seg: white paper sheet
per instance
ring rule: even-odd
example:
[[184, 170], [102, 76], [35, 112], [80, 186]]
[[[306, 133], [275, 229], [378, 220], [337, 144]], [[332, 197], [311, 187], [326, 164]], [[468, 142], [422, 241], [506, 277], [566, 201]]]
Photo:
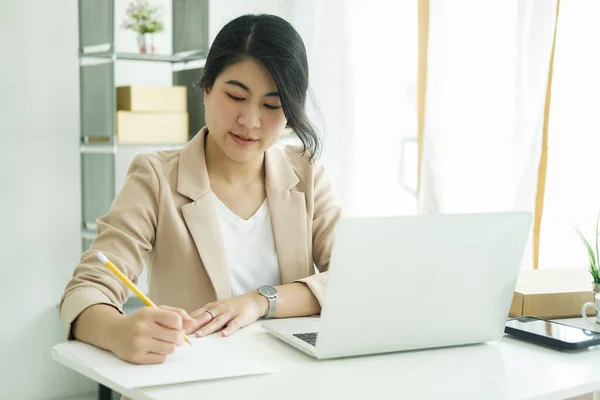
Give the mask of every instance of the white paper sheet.
[[275, 368], [255, 360], [245, 355], [230, 349], [226, 345], [209, 337], [205, 338], [189, 338], [193, 345], [185, 344], [177, 348], [176, 352], [168, 357], [164, 364], [146, 365], [136, 365], [121, 360], [113, 354], [82, 342], [74, 341], [54, 346], [53, 350], [63, 355], [69, 355], [99, 374], [125, 388], [134, 388], [222, 378], [276, 372]]

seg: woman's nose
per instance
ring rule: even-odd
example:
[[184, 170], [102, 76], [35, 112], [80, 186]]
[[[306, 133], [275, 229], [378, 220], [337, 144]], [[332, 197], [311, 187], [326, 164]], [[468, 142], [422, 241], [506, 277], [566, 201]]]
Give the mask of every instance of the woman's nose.
[[260, 116], [259, 111], [256, 107], [252, 106], [248, 106], [243, 109], [241, 114], [238, 119], [238, 123], [244, 126], [248, 129], [260, 128], [261, 124], [260, 121]]

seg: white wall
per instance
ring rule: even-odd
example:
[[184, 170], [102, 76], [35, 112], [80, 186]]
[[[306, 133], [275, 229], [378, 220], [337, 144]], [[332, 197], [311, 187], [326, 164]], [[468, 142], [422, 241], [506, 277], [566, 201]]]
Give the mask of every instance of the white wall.
[[211, 43], [214, 39], [220, 30], [226, 23], [235, 18], [244, 14], [253, 13], [259, 13], [274, 14], [287, 19], [289, 7], [288, 0], [229, 0], [225, 1], [210, 1], [209, 6], [209, 39]]
[[92, 382], [55, 363], [50, 356], [51, 346], [64, 340], [65, 334], [58, 315], [57, 304], [80, 253], [80, 199], [78, 137], [79, 126], [78, 111], [77, 1], [50, 2], [43, 0], [11, 1], [2, 0], [0, 6], [0, 138], [2, 153], [0, 158], [0, 272], [3, 282], [0, 298], [2, 317], [0, 333], [0, 397], [21, 400], [54, 398], [72, 393], [91, 391], [96, 387]]

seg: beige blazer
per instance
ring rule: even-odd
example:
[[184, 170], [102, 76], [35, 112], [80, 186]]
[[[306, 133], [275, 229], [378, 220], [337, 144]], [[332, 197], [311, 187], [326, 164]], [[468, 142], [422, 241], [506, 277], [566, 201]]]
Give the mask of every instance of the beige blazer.
[[[104, 266], [95, 258], [95, 251], [100, 250], [135, 283], [146, 264], [148, 270], [149, 297], [157, 304], [179, 307], [191, 312], [209, 302], [230, 297], [231, 293], [227, 264], [216, 211], [213, 202], [205, 159], [204, 140], [206, 133], [204, 128], [181, 150], [164, 151], [148, 155], [138, 155], [132, 163], [122, 190], [116, 197], [108, 214], [97, 220], [98, 234], [88, 250], [82, 254], [80, 262], [66, 288], [60, 304], [60, 316], [70, 337], [72, 321], [89, 306], [101, 303], [112, 305], [122, 312], [122, 306], [128, 296], [126, 287]], [[329, 262], [335, 223], [339, 219], [341, 211], [322, 168], [318, 163], [309, 164], [296, 147], [289, 146], [283, 148], [276, 144], [265, 152], [265, 185], [282, 280], [284, 284], [299, 281], [306, 283], [319, 301], [323, 300], [327, 274], [315, 274], [315, 265], [319, 272], [327, 271]]]

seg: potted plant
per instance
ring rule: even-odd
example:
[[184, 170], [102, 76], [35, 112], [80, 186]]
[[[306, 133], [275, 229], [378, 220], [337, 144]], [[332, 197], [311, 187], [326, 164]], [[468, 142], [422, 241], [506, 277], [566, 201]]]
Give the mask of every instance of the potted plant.
[[592, 276], [593, 291], [595, 294], [600, 293], [600, 276], [599, 269], [600, 259], [599, 246], [598, 241], [600, 234], [599, 229], [600, 215], [599, 213], [597, 220], [595, 231], [595, 247], [592, 247], [589, 241], [585, 238], [580, 229], [576, 226], [575, 228], [577, 233], [587, 249], [589, 261], [589, 271]]
[[149, 0], [135, 0], [128, 5], [126, 12], [127, 18], [123, 21], [122, 28], [126, 29], [130, 29], [137, 33], [138, 46], [141, 53], [155, 53], [156, 49], [154, 42], [154, 34], [164, 30], [164, 23], [161, 21], [163, 10], [161, 6], [151, 6]]

